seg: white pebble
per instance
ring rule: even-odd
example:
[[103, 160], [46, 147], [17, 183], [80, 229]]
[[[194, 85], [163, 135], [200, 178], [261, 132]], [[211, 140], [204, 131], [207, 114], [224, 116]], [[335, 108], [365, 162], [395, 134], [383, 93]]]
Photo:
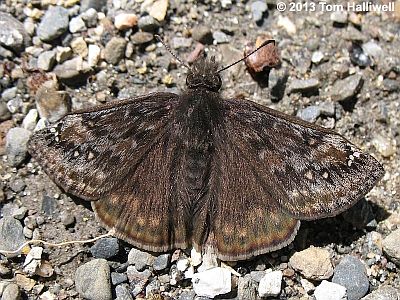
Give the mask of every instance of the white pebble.
[[323, 280], [321, 284], [315, 289], [314, 295], [316, 300], [346, 300], [347, 298], [347, 292], [346, 288], [338, 284], [330, 282]]
[[192, 280], [194, 290], [197, 296], [202, 296], [212, 298], [218, 295], [229, 293], [231, 290], [231, 274], [229, 270], [219, 267], [218, 267], [199, 273], [194, 274]]
[[260, 297], [264, 297], [277, 296], [280, 294], [283, 275], [282, 271], [272, 271], [270, 272], [265, 274], [260, 281], [258, 289], [258, 294], [259, 292]]

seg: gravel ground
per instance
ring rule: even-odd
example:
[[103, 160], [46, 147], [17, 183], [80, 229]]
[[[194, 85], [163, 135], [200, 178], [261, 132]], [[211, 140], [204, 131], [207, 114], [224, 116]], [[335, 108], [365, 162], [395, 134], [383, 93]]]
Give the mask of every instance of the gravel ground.
[[193, 252], [180, 251], [164, 254], [142, 252], [115, 238], [105, 238], [93, 243], [57, 247], [35, 246], [30, 249], [24, 248], [21, 255], [0, 256], [0, 299], [205, 299], [212, 297], [227, 299], [256, 299], [263, 297], [282, 299], [346, 299], [400, 299], [400, 166], [398, 146], [400, 142], [400, 1], [394, 12], [354, 12], [347, 10], [345, 1], [337, 1], [344, 9], [318, 4], [304, 1], [295, 6], [286, 2], [286, 11], [278, 11], [276, 1], [221, 1], [125, 0], [103, 1], [45, 0], [25, 1], [7, 0], [0, 2], [0, 161], [0, 249], [13, 249], [26, 240], [39, 238], [51, 242], [88, 239], [107, 233], [97, 221], [88, 203], [63, 193], [41, 170], [37, 163], [27, 155], [26, 142], [34, 128], [43, 126], [43, 118], [55, 121], [68, 111], [155, 91], [179, 91], [185, 87], [185, 69], [174, 61], [163, 46], [154, 40], [153, 33], [158, 33], [180, 58], [190, 60], [202, 49], [225, 65], [242, 57], [245, 46], [266, 34], [276, 40], [281, 58], [281, 67], [252, 77], [242, 62], [223, 73], [223, 97], [243, 97], [335, 130], [377, 158], [385, 167], [386, 175], [369, 194], [352, 209], [334, 218], [302, 223], [298, 236], [292, 244], [281, 250], [227, 266], [208, 257], [199, 260]]

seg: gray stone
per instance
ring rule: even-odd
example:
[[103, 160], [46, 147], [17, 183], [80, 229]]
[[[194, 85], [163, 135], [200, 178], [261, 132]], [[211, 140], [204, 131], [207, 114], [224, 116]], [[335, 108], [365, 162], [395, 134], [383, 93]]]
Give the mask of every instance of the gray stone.
[[259, 284], [258, 291], [260, 297], [269, 297], [273, 296], [274, 297], [279, 295], [281, 291], [281, 287], [282, 283], [283, 275], [282, 271], [277, 271], [267, 272], [263, 278], [261, 280]]
[[11, 15], [11, 14], [0, 12], [0, 45], [12, 50], [16, 52], [20, 52], [24, 50], [26, 46], [30, 45], [30, 36], [26, 31], [23, 24]]
[[141, 293], [142, 292], [146, 284], [151, 276], [151, 271], [147, 269], [141, 272], [137, 270], [135, 266], [128, 266], [126, 274], [127, 274], [129, 282], [132, 288], [132, 293], [135, 298], [139, 293]]
[[111, 279], [112, 285], [116, 286], [122, 284], [120, 283], [124, 283], [128, 281], [128, 278], [126, 274], [125, 273], [121, 273], [113, 272], [111, 274]]
[[339, 284], [347, 289], [348, 300], [357, 300], [361, 298], [366, 295], [369, 289], [369, 282], [368, 278], [366, 274], [366, 269], [362, 262], [357, 258], [353, 256], [348, 255], [343, 258], [334, 270], [334, 275], [331, 282]]
[[148, 32], [136, 32], [130, 39], [134, 45], [142, 45], [148, 43], [152, 41], [154, 37], [153, 34], [152, 34]]
[[396, 265], [400, 266], [400, 228], [398, 228], [387, 236], [383, 241], [383, 250], [386, 254]]
[[338, 284], [332, 283], [325, 280], [323, 280], [321, 284], [315, 289], [314, 295], [316, 300], [347, 300], [346, 288]]
[[138, 271], [142, 271], [147, 267], [145, 266], [150, 266], [154, 263], [155, 257], [149, 253], [144, 251], [139, 250], [135, 248], [132, 248], [129, 253], [128, 256], [128, 262], [130, 265], [134, 265]]
[[173, 49], [188, 48], [190, 47], [192, 43], [192, 39], [191, 38], [179, 37], [174, 37], [172, 40], [172, 45]]
[[361, 75], [360, 74], [356, 74], [351, 76], [350, 76], [342, 80], [339, 80], [335, 82], [329, 94], [327, 94], [331, 97], [332, 101], [346, 101], [351, 99], [357, 95], [361, 89], [363, 85], [364, 81]]
[[203, 272], [197, 273], [192, 277], [193, 288], [197, 296], [203, 296], [213, 298], [218, 295], [229, 293], [231, 290], [231, 275], [230, 271], [225, 268], [217, 267]]
[[17, 87], [14, 87], [6, 89], [2, 92], [1, 97], [3, 100], [4, 101], [8, 101], [16, 97], [17, 95], [18, 89]]
[[310, 106], [298, 111], [297, 116], [303, 120], [313, 123], [316, 121], [319, 116], [320, 116], [321, 112], [320, 108], [317, 106]]
[[11, 128], [8, 132], [6, 136], [6, 151], [8, 163], [12, 166], [16, 167], [20, 165], [26, 158], [28, 153], [27, 150], [27, 145], [31, 132], [23, 128], [15, 127], [17, 128]]
[[228, 35], [221, 31], [217, 31], [213, 32], [213, 39], [216, 44], [230, 43], [230, 37]]
[[119, 37], [113, 37], [106, 45], [104, 51], [104, 57], [107, 62], [111, 64], [117, 65], [124, 56], [127, 43], [128, 42], [124, 39]]
[[61, 79], [70, 79], [77, 78], [82, 74], [87, 72], [90, 70], [90, 66], [79, 56], [77, 56], [58, 65], [53, 70], [57, 77]]
[[75, 275], [75, 284], [77, 292], [83, 297], [88, 299], [95, 300], [111, 300], [112, 298], [111, 290], [110, 273], [110, 268], [106, 260], [102, 259], [95, 259], [87, 263], [86, 263], [78, 268]]
[[311, 60], [314, 64], [318, 64], [323, 61], [324, 57], [324, 54], [320, 51], [316, 51], [312, 53]]
[[47, 10], [40, 23], [37, 29], [37, 34], [41, 40], [46, 41], [51, 41], [59, 37], [68, 30], [69, 22], [69, 17], [68, 10], [60, 6], [52, 6]]
[[400, 289], [390, 286], [382, 286], [377, 289], [361, 299], [362, 300], [399, 300], [400, 298]]
[[[94, 27], [97, 25], [97, 21], [98, 17], [97, 12], [94, 8], [89, 8], [89, 9], [82, 13], [81, 16], [81, 17], [85, 22], [88, 27]], [[82, 4], [82, 1], [81, 2]]]
[[94, 257], [108, 259], [117, 255], [119, 251], [119, 242], [117, 238], [109, 237], [107, 238], [103, 238], [97, 241], [96, 242], [90, 249], [90, 251]]
[[147, 285], [145, 289], [145, 294], [147, 299], [151, 298], [152, 296], [160, 293], [160, 290], [161, 284], [159, 280], [156, 279], [147, 284]]
[[288, 94], [293, 93], [298, 93], [296, 92], [305, 93], [314, 92], [318, 91], [320, 84], [319, 80], [315, 78], [309, 78], [311, 79], [299, 80], [301, 79], [296, 79], [292, 80], [288, 88]]
[[11, 58], [9, 59], [13, 58], [14, 55], [12, 51], [10, 51], [5, 48], [1, 46], [0, 47], [0, 57], [5, 58]]
[[287, 82], [289, 76], [287, 70], [284, 68], [278, 69], [272, 68], [269, 74], [268, 82], [268, 86], [270, 89], [271, 96], [272, 100], [281, 100], [284, 96], [285, 91]]
[[14, 283], [11, 283], [7, 285], [4, 290], [1, 297], [1, 300], [17, 300], [21, 299], [21, 293], [18, 285]]
[[265, 13], [268, 9], [267, 4], [264, 2], [266, 1], [256, 1], [252, 3], [250, 7], [253, 19], [256, 23], [258, 23], [262, 22]]
[[366, 54], [367, 55], [371, 57], [377, 61], [379, 61], [384, 55], [385, 54], [382, 48], [373, 40], [366, 43], [365, 43], [361, 46], [363, 50]]
[[133, 300], [133, 298], [130, 292], [129, 286], [126, 284], [120, 284], [122, 285], [117, 285], [115, 289], [116, 296], [116, 300]]
[[[62, 224], [67, 227], [72, 226], [74, 225], [76, 220], [74, 215], [67, 211], [62, 211], [60, 217]], [[95, 256], [93, 257], [100, 258], [104, 258], [106, 257], [101, 257]]]
[[257, 284], [248, 273], [245, 276], [239, 277], [238, 282], [238, 299], [254, 300], [258, 300], [257, 293]]
[[194, 291], [190, 290], [192, 291], [183, 291], [179, 296], [178, 300], [194, 300], [196, 295]]
[[192, 30], [192, 36], [193, 40], [197, 41], [203, 44], [212, 44], [213, 40], [212, 32], [209, 26], [205, 26], [201, 25], [199, 26], [195, 26]]
[[167, 268], [168, 267], [171, 255], [169, 254], [163, 254], [156, 257], [153, 263], [153, 269], [156, 271], [161, 271]]
[[11, 118], [11, 114], [7, 107], [6, 103], [2, 102], [0, 102], [0, 122], [8, 120]]
[[258, 283], [259, 283], [264, 276], [265, 276], [266, 272], [267, 271], [251, 271], [250, 274], [252, 280]]
[[151, 16], [150, 15], [146, 15], [139, 18], [138, 22], [138, 26], [142, 31], [149, 32], [153, 32], [157, 30], [161, 25], [159, 21]]
[[[0, 219], [0, 237], [1, 249], [9, 251], [13, 251], [19, 248], [25, 241], [22, 224], [17, 220], [12, 217], [4, 217]], [[14, 254], [7, 254], [6, 257], [15, 257], [19, 255], [19, 253]]]
[[69, 31], [72, 33], [80, 32], [85, 30], [87, 29], [85, 23], [81, 17], [79, 16], [72, 18], [69, 23]]
[[50, 196], [46, 195], [44, 195], [42, 199], [41, 209], [46, 215], [51, 216], [58, 212], [58, 203], [56, 199]]
[[28, 113], [25, 117], [22, 123], [22, 127], [27, 130], [32, 131], [33, 131], [36, 126], [39, 115], [37, 109], [30, 109]]
[[91, 8], [92, 8], [99, 12], [103, 11], [106, 7], [107, 3], [107, 0], [81, 0], [80, 3], [80, 11], [81, 13], [86, 11]]
[[9, 111], [13, 114], [21, 111], [21, 110], [23, 106], [23, 101], [21, 97], [20, 96], [16, 96], [18, 97], [12, 99], [7, 102], [7, 107]]
[[50, 71], [53, 67], [56, 61], [56, 51], [52, 50], [50, 51], [45, 51], [39, 55], [37, 63], [38, 68], [43, 70], [46, 71]]
[[345, 24], [347, 23], [348, 17], [347, 11], [343, 11], [340, 10], [332, 12], [330, 18], [334, 23]]
[[318, 106], [322, 115], [330, 117], [333, 117], [335, 114], [335, 105], [333, 102], [329, 101], [327, 101], [320, 103]]

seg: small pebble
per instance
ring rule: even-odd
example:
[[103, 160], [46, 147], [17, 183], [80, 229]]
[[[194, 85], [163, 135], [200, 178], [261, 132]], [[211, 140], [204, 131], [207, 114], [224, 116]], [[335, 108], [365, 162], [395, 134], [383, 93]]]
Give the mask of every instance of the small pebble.
[[21, 298], [21, 293], [18, 285], [14, 283], [7, 284], [1, 296], [1, 300], [20, 300]]
[[46, 195], [44, 195], [42, 199], [41, 209], [46, 215], [51, 216], [56, 214], [57, 211], [58, 213], [58, 201], [53, 197]]
[[88, 48], [88, 63], [90, 67], [93, 67], [97, 65], [100, 59], [101, 50], [99, 46], [92, 44], [90, 44]]
[[161, 25], [160, 22], [151, 16], [149, 15], [145, 15], [147, 16], [142, 16], [138, 21], [138, 26], [140, 30], [147, 32], [153, 32], [157, 30]]
[[30, 37], [25, 28], [23, 24], [10, 14], [2, 12], [0, 12], [0, 45], [13, 50], [13, 51], [20, 52], [24, 50], [26, 46], [30, 45]]
[[361, 67], [366, 67], [371, 65], [372, 63], [371, 59], [369, 57], [363, 50], [361, 46], [355, 43], [356, 44], [353, 44], [349, 51], [350, 57], [350, 59], [352, 63]]
[[348, 77], [342, 80], [339, 80], [335, 82], [328, 95], [331, 97], [332, 101], [345, 101], [350, 100], [358, 94], [362, 87], [364, 82], [362, 75], [358, 74], [356, 74]]
[[334, 275], [331, 282], [339, 284], [347, 289], [347, 294], [348, 300], [358, 300], [368, 293], [369, 287], [369, 282], [368, 278], [366, 274], [366, 269], [363, 263], [357, 258], [353, 256], [349, 255], [343, 258], [338, 265], [334, 268]]
[[22, 123], [22, 127], [27, 130], [32, 131], [33, 131], [36, 125], [39, 115], [37, 109], [30, 109], [28, 113], [25, 117]]
[[153, 41], [154, 35], [148, 32], [136, 32], [130, 39], [134, 45], [141, 45], [149, 43], [152, 41]]
[[45, 51], [39, 55], [37, 63], [38, 68], [43, 70], [45, 71], [49, 71], [52, 69], [56, 62], [56, 52], [53, 50], [49, 51]]
[[[67, 227], [72, 226], [74, 225], [75, 221], [75, 216], [72, 214], [66, 211], [63, 211], [61, 214], [60, 218], [63, 225]], [[98, 258], [102, 258], [104, 257], [100, 257]]]
[[347, 300], [346, 288], [338, 284], [329, 282], [325, 280], [323, 280], [319, 286], [315, 289], [314, 295], [316, 300]]
[[257, 283], [254, 281], [252, 279], [249, 275], [249, 274], [244, 275], [246, 276], [239, 277], [238, 282], [238, 290], [237, 295], [238, 293], [238, 299], [254, 300], [258, 299], [257, 290]]
[[[51, 80], [43, 83], [39, 88], [36, 93], [35, 97], [36, 103], [36, 107], [41, 118], [45, 118], [51, 122], [54, 122], [62, 118], [65, 114], [69, 112], [70, 108], [70, 99], [69, 95], [65, 92], [59, 90], [57, 82]], [[59, 67], [60, 65], [56, 66]]]
[[37, 28], [37, 34], [41, 40], [46, 41], [51, 41], [57, 38], [67, 31], [69, 24], [69, 17], [68, 10], [60, 6], [51, 6], [46, 12]]
[[147, 266], [149, 266], [153, 265], [155, 258], [154, 256], [147, 252], [134, 248], [132, 248], [129, 253], [128, 256], [128, 262], [130, 265], [134, 265], [136, 268], [136, 270], [140, 271], [144, 270]]
[[106, 8], [107, 4], [107, 0], [81, 0], [80, 3], [80, 13], [85, 12], [88, 10], [93, 9], [99, 12], [103, 11]]
[[396, 300], [400, 299], [400, 289], [390, 286], [386, 285], [380, 287], [361, 299], [362, 300]]
[[11, 118], [11, 114], [7, 107], [6, 103], [2, 102], [0, 102], [0, 122], [8, 120]]
[[[1, 247], [2, 249], [12, 251], [17, 249], [25, 242], [25, 238], [23, 234], [23, 227], [20, 222], [12, 217], [4, 217], [0, 219], [0, 235]], [[19, 253], [14, 254], [6, 254], [7, 257], [15, 257], [19, 255]]]
[[321, 111], [319, 107], [317, 106], [310, 106], [301, 110], [297, 113], [297, 117], [308, 122], [314, 123], [321, 114]]
[[192, 277], [193, 288], [197, 296], [203, 296], [213, 298], [218, 295], [229, 293], [231, 290], [231, 274], [229, 270], [219, 267], [215, 267], [217, 268], [210, 269], [206, 271], [194, 274], [193, 279]]
[[330, 18], [334, 23], [345, 24], [347, 23], [348, 19], [348, 15], [347, 11], [343, 10], [339, 10], [331, 13]]
[[128, 281], [128, 278], [126, 274], [125, 273], [121, 273], [113, 272], [111, 274], [111, 279], [112, 285], [116, 286], [122, 283], [124, 283]]
[[71, 33], [75, 33], [79, 32], [84, 31], [87, 29], [85, 23], [81, 17], [79, 16], [72, 18], [69, 23], [69, 30]]
[[330, 254], [328, 250], [321, 248], [311, 246], [305, 250], [294, 253], [290, 259], [289, 263], [291, 267], [303, 274], [307, 279], [315, 280], [319, 280], [328, 279], [332, 276], [333, 272], [333, 268], [332, 264], [330, 260]]
[[142, 292], [145, 287], [146, 284], [151, 276], [151, 271], [147, 269], [141, 272], [137, 270], [135, 266], [128, 266], [127, 271], [126, 273], [131, 287], [132, 287], [132, 293], [135, 297], [140, 293]]
[[120, 13], [122, 14], [118, 14], [115, 18], [114, 24], [117, 29], [120, 30], [126, 30], [132, 28], [138, 24], [138, 19], [136, 15], [135, 14], [125, 13]]
[[212, 35], [213, 37], [214, 43], [217, 44], [229, 43], [230, 41], [230, 37], [228, 35], [221, 31], [214, 31]]
[[255, 1], [251, 3], [250, 7], [252, 15], [252, 17], [254, 21], [257, 25], [261, 25], [264, 17], [265, 17], [265, 12], [269, 11], [268, 10], [268, 8], [265, 2], [266, 1]]
[[374, 41], [372, 40], [366, 43], [365, 43], [361, 46], [366, 55], [367, 55], [373, 58], [374, 60], [379, 61], [385, 54], [383, 50], [380, 45], [379, 45]]
[[75, 277], [75, 283], [76, 291], [83, 297], [87, 299], [100, 299], [105, 300], [112, 299], [111, 289], [110, 272], [110, 267], [105, 259], [95, 259], [91, 261], [82, 265], [76, 270]]
[[314, 64], [318, 64], [322, 62], [324, 58], [324, 54], [320, 51], [316, 51], [312, 53], [311, 60]]
[[301, 79], [294, 79], [289, 85], [288, 90], [288, 94], [293, 93], [299, 93], [297, 92], [304, 93], [309, 93], [318, 91], [320, 84], [319, 80], [315, 78], [310, 78], [312, 79], [299, 80]]
[[383, 250], [386, 254], [396, 265], [400, 266], [400, 227], [389, 234], [383, 241]]
[[133, 300], [133, 298], [130, 292], [129, 285], [125, 284], [121, 284], [121, 285], [116, 286], [115, 290], [116, 296], [116, 300]]
[[90, 251], [95, 258], [98, 258], [109, 259], [117, 255], [120, 249], [119, 242], [117, 238], [111, 237], [106, 237], [108, 238], [103, 238], [97, 241], [96, 242], [90, 249]]
[[168, 4], [168, 0], [156, 0], [149, 9], [148, 12], [150, 16], [151, 16], [160, 22], [164, 20], [167, 12]]
[[106, 45], [104, 51], [104, 57], [107, 62], [114, 65], [117, 65], [124, 56], [127, 43], [127, 41], [123, 38], [117, 37], [113, 37]]
[[211, 29], [207, 26], [200, 25], [198, 26], [193, 27], [192, 32], [192, 39], [202, 44], [212, 44], [213, 42], [213, 35]]
[[289, 35], [295, 35], [297, 31], [296, 25], [286, 16], [278, 15], [278, 19], [277, 24], [278, 26], [283, 28]]
[[379, 134], [376, 134], [372, 141], [372, 143], [378, 151], [382, 156], [387, 158], [390, 157], [396, 153], [396, 147], [395, 140]]
[[31, 132], [23, 128], [15, 127], [9, 130], [6, 136], [6, 145], [5, 147], [7, 156], [7, 160], [10, 165], [16, 167], [22, 164], [27, 157], [28, 152], [27, 151], [27, 145]]
[[190, 47], [192, 43], [192, 39], [188, 38], [180, 37], [174, 37], [172, 40], [172, 45], [173, 49], [185, 48], [189, 48]]
[[268, 272], [265, 275], [261, 280], [259, 284], [258, 291], [260, 297], [275, 297], [279, 295], [281, 291], [281, 288], [283, 276], [282, 271], [276, 271]]
[[87, 72], [90, 70], [89, 65], [84, 62], [81, 56], [78, 56], [71, 59], [67, 60], [61, 64], [57, 65], [53, 70], [57, 77], [65, 80], [77, 78], [82, 74]]
[[168, 267], [171, 255], [169, 254], [163, 254], [156, 257], [153, 263], [153, 269], [156, 271], [160, 271], [164, 270]]
[[86, 42], [82, 37], [78, 37], [74, 39], [73, 39], [70, 44], [72, 51], [76, 54], [84, 58], [88, 55], [88, 47]]

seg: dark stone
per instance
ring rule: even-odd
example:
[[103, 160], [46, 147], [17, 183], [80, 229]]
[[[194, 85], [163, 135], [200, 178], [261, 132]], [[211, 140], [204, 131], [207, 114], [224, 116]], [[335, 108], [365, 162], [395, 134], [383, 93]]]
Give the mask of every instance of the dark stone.
[[95, 258], [101, 258], [108, 259], [112, 257], [117, 255], [119, 251], [119, 242], [117, 238], [113, 238], [111, 237], [109, 238], [103, 238], [97, 241], [90, 249], [90, 250], [92, 254]]

